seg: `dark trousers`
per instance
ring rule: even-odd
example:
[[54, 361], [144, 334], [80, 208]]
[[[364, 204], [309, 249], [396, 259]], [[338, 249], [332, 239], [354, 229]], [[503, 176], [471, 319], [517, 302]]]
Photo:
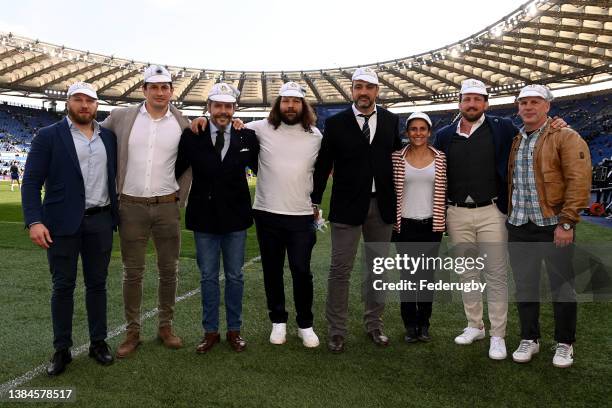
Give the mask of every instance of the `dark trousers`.
[[286, 323], [288, 319], [288, 314], [285, 308], [284, 275], [285, 254], [287, 255], [293, 283], [293, 291], [296, 313], [296, 321], [299, 328], [307, 328], [312, 327], [313, 323], [312, 305], [313, 301], [313, 279], [310, 267], [312, 250], [316, 241], [316, 233], [314, 227], [312, 215], [299, 216], [275, 214], [262, 211], [254, 210], [254, 215], [264, 277], [264, 284], [270, 320], [274, 323]]
[[80, 253], [82, 262], [85, 288], [85, 295], [90, 341], [94, 342], [104, 340], [107, 335], [107, 319], [106, 314], [107, 306], [106, 281], [112, 248], [113, 232], [111, 215], [108, 211], [84, 217], [79, 230], [74, 235], [66, 236], [52, 236], [53, 242], [47, 252], [53, 286], [51, 300], [51, 308], [54, 336], [53, 346], [57, 350], [68, 348], [72, 346], [72, 322], [74, 303], [73, 295], [76, 284], [78, 258]]
[[[443, 232], [432, 231], [433, 219], [417, 220], [402, 218], [400, 233], [394, 232], [392, 239], [395, 242], [397, 253], [402, 255], [406, 254], [411, 257], [437, 257]], [[433, 291], [425, 291], [416, 290], [401, 294], [401, 302], [400, 307], [401, 315], [405, 328], [429, 327], [433, 301]], [[435, 268], [422, 268], [413, 272], [402, 270], [401, 279], [415, 282], [418, 289], [421, 279], [433, 283]]]
[[[507, 223], [510, 261], [516, 287], [516, 301], [520, 322], [522, 339], [535, 340], [540, 338], [539, 313], [540, 309], [540, 277], [542, 262], [545, 261], [553, 304], [553, 310], [555, 325], [555, 341], [562, 343], [571, 344], [575, 342], [577, 311], [576, 297], [572, 261], [574, 249], [573, 244], [563, 248], [558, 248], [553, 244], [555, 226], [540, 227], [529, 221], [528, 223], [518, 227]], [[533, 245], [534, 242], [547, 243], [543, 244]]]

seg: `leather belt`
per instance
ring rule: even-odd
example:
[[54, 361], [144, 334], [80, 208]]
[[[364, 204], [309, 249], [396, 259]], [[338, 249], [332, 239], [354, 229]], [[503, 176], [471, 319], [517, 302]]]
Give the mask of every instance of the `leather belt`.
[[177, 193], [173, 193], [161, 196], [149, 197], [139, 197], [131, 196], [123, 194], [120, 195], [120, 201], [128, 202], [132, 203], [149, 205], [165, 203], [171, 203], [175, 202], [179, 200]]
[[96, 207], [92, 207], [85, 209], [84, 216], [90, 216], [103, 212], [110, 211], [111, 206], [110, 205]]
[[496, 200], [494, 199], [493, 199], [481, 202], [449, 202], [447, 203], [451, 206], [466, 208], [472, 208], [470, 209], [488, 206], [494, 204]]

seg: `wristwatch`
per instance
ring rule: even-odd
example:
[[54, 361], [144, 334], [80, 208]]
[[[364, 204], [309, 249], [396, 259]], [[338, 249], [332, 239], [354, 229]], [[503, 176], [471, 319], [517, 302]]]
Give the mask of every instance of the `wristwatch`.
[[569, 223], [562, 223], [560, 224], [561, 228], [565, 231], [568, 231], [572, 229], [573, 227], [573, 225]]

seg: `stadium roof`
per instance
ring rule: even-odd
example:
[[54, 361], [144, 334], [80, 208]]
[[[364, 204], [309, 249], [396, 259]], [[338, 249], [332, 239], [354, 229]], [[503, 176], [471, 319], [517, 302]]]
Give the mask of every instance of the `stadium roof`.
[[[483, 30], [455, 43], [428, 52], [392, 60], [363, 64], [376, 70], [381, 84], [379, 102], [387, 106], [397, 106], [455, 101], [462, 80], [469, 77], [480, 79], [488, 85], [493, 95], [514, 95], [518, 88], [529, 83], [544, 83], [554, 90], [612, 80], [612, 9], [610, 0], [565, 0], [555, 1], [537, 0], [527, 3]], [[142, 72], [149, 63], [129, 60], [72, 49], [18, 36], [12, 33], [0, 33], [0, 94], [63, 100], [68, 86], [78, 80], [94, 83], [101, 101], [117, 105], [141, 101]], [[242, 92], [238, 103], [242, 109], [269, 106], [283, 83], [290, 80], [301, 83], [308, 90], [307, 99], [314, 104], [341, 104], [350, 102], [351, 75], [357, 66], [300, 71], [227, 71], [166, 65], [173, 75], [176, 104], [185, 108], [204, 107], [209, 87], [222, 80], [233, 84]]]

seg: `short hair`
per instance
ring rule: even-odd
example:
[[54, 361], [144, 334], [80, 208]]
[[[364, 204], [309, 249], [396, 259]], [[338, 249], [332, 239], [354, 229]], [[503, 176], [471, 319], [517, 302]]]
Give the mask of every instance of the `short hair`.
[[[480, 95], [484, 98], [485, 102], [489, 102], [488, 101], [489, 96], [487, 95], [477, 94]], [[463, 101], [462, 100], [462, 96], [463, 96], [460, 92], [459, 97], [459, 102]]]
[[[173, 89], [173, 85], [172, 82], [164, 82], [161, 84], [167, 84], [169, 85], [171, 89]], [[147, 84], [149, 84], [148, 82], [144, 82], [143, 85], [143, 89], [147, 89]]]

